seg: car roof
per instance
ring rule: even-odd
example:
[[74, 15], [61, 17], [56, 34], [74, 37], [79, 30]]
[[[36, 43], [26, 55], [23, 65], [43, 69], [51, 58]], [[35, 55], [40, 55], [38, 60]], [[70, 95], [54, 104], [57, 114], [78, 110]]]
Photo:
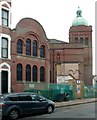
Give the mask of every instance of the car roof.
[[8, 93], [2, 94], [0, 95], [5, 96], [8, 97], [6, 96], [17, 95], [32, 95], [30, 94], [38, 95], [36, 93], [28, 92], [18, 92], [16, 93]]

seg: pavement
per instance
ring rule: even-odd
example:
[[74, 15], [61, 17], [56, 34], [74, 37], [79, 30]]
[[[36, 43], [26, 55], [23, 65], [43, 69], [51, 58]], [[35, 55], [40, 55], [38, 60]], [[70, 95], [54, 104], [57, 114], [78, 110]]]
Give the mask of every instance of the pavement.
[[84, 104], [88, 103], [97, 102], [97, 98], [91, 98], [87, 99], [79, 99], [67, 101], [59, 102], [55, 102], [55, 106], [56, 108], [60, 107], [71, 106], [75, 105]]

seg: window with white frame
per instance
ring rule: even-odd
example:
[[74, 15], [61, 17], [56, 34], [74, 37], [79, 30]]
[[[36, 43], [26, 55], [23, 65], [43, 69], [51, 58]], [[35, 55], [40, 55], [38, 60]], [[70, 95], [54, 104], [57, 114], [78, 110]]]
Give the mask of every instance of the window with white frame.
[[0, 58], [6, 58], [4, 59], [8, 58], [6, 59], [11, 59], [11, 37], [9, 35], [5, 34], [0, 34]]
[[11, 6], [6, 0], [2, 0], [1, 2], [0, 0], [0, 25], [4, 26], [5, 27], [11, 27]]
[[1, 57], [4, 58], [8, 58], [8, 39], [3, 37], [2, 37], [1, 41], [2, 39], [1, 44]]
[[2, 24], [3, 26], [7, 26], [8, 28], [9, 24], [8, 26], [9, 21], [8, 17], [9, 19], [9, 12], [7, 10], [3, 9], [2, 10]]

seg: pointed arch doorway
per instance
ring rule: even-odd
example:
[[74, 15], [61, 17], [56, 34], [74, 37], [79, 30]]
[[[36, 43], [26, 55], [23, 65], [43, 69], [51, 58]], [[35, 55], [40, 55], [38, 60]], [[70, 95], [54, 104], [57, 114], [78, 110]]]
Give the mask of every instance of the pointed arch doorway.
[[10, 72], [10, 68], [9, 64], [5, 63], [1, 63], [3, 64], [0, 64], [0, 92], [1, 94], [5, 93], [9, 93], [11, 90], [11, 79]]

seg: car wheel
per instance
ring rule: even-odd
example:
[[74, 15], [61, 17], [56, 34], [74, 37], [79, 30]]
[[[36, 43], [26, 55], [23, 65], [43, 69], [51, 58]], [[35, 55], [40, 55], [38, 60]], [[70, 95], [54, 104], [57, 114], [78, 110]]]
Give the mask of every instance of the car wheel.
[[8, 116], [10, 118], [8, 119], [15, 120], [19, 117], [19, 111], [16, 109], [12, 109], [12, 111], [11, 109]]
[[53, 110], [53, 106], [49, 105], [47, 108], [47, 112], [48, 114], [52, 113], [54, 109]]

